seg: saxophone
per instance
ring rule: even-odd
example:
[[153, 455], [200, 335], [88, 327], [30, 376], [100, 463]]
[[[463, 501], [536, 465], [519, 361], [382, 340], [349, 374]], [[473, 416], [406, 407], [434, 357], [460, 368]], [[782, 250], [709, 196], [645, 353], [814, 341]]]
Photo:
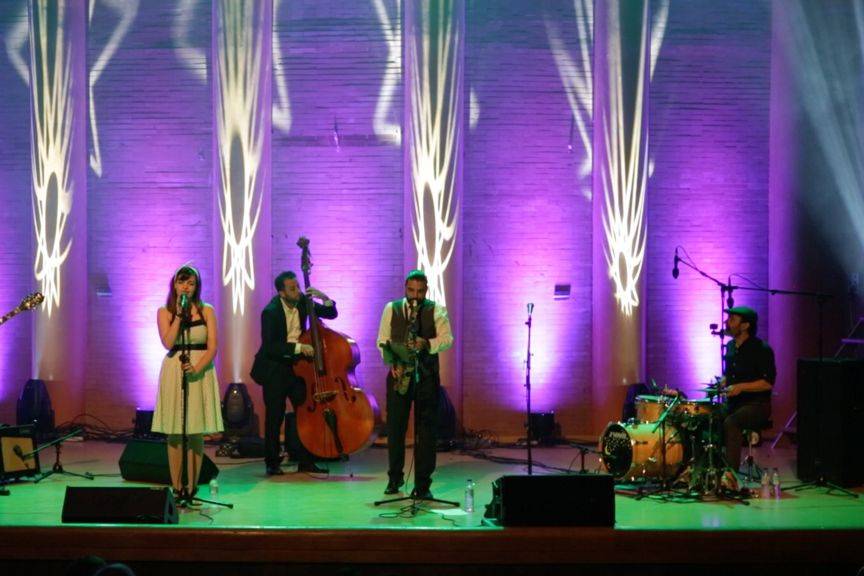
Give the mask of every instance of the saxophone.
[[[396, 392], [403, 395], [407, 393], [411, 380], [415, 377], [416, 373], [419, 369], [418, 360], [418, 350], [413, 346], [407, 346], [407, 360], [404, 364], [404, 368], [400, 379], [395, 385]], [[409, 300], [409, 309], [407, 319], [407, 333], [406, 342], [415, 342], [419, 334], [419, 313], [420, 307], [415, 300]]]

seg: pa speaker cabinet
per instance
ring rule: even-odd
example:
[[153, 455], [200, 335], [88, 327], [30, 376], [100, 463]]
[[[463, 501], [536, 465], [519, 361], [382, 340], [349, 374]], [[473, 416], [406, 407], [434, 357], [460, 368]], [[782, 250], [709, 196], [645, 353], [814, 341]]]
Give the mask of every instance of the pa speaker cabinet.
[[167, 524], [178, 524], [178, 513], [170, 488], [124, 487], [85, 487], [67, 486], [62, 514], [62, 522], [67, 523]]
[[34, 426], [30, 425], [12, 426], [0, 427], [0, 479], [7, 481], [27, 476], [37, 476], [40, 472], [39, 454], [30, 454], [35, 450], [36, 444]]
[[[164, 441], [133, 440], [128, 442], [119, 460], [121, 475], [125, 480], [155, 483], [160, 484], [171, 484], [166, 445]], [[218, 469], [211, 459], [205, 453], [198, 484], [207, 484], [219, 474]]]
[[612, 476], [607, 474], [574, 474], [570, 475], [502, 475], [493, 485], [493, 499], [486, 516], [495, 516], [501, 525], [509, 526], [613, 526], [615, 518], [614, 483]]
[[797, 476], [803, 481], [814, 481], [821, 477], [830, 482], [846, 487], [864, 484], [864, 460], [861, 456], [860, 435], [864, 425], [864, 361], [855, 359], [802, 359], [798, 360], [797, 405], [797, 429], [798, 435]]

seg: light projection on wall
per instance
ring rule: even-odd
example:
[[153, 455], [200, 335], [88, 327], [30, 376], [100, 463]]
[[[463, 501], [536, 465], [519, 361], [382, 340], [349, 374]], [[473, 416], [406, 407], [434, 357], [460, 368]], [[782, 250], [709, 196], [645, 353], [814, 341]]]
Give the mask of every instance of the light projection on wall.
[[[412, 226], [413, 239], [417, 254], [417, 267], [425, 272], [429, 281], [429, 298], [446, 305], [447, 301], [444, 283], [444, 275], [453, 254], [457, 229], [458, 206], [454, 199], [458, 157], [457, 145], [461, 134], [460, 115], [457, 108], [462, 87], [462, 61], [458, 53], [462, 31], [457, 29], [453, 18], [449, 17], [452, 2], [441, 1], [434, 26], [430, 21], [432, 17], [428, 2], [423, 2], [420, 9], [420, 37], [410, 40], [407, 54], [414, 72], [410, 80], [411, 145], [410, 149], [414, 215]], [[434, 51], [431, 46], [433, 29], [436, 34]]]
[[202, 82], [206, 83], [208, 78], [207, 53], [205, 49], [195, 46], [189, 39], [191, 27], [202, 10], [210, 10], [210, 3], [199, 0], [179, 0], [176, 18], [172, 26], [172, 37], [174, 41], [175, 53], [182, 64], [195, 76]]
[[[620, 35], [610, 35], [609, 49], [608, 108], [603, 109], [599, 129], [603, 130], [606, 149], [606, 161], [600, 164], [604, 200], [603, 224], [606, 240], [605, 253], [609, 274], [615, 286], [615, 297], [622, 312], [628, 317], [639, 304], [638, 283], [642, 269], [646, 244], [646, 226], [644, 214], [646, 184], [648, 175], [648, 134], [643, 132], [647, 127], [643, 121], [644, 103], [646, 89], [645, 66], [647, 42], [640, 41], [639, 60], [632, 114], [627, 113], [622, 80], [622, 60]], [[648, 2], [644, 2], [641, 36], [643, 40], [648, 32]], [[612, 3], [609, 7], [611, 17], [615, 22], [618, 4]], [[631, 125], [626, 127], [628, 117]]]
[[[577, 169], [577, 174], [580, 179], [585, 179], [590, 175], [593, 168], [592, 140], [590, 132], [593, 102], [592, 97], [593, 78], [592, 65], [593, 29], [593, 0], [574, 0], [574, 9], [578, 41], [578, 53], [575, 58], [568, 51], [557, 22], [548, 16], [545, 21], [550, 48], [568, 99], [572, 114], [571, 127], [571, 140], [568, 145], [573, 150], [574, 136], [578, 136], [584, 155]], [[590, 179], [581, 191], [586, 200], [592, 197]]]
[[[274, 32], [272, 36], [273, 50], [273, 55], [272, 59], [274, 71], [273, 78], [273, 85], [275, 89], [275, 96], [272, 108], [272, 117], [271, 121], [274, 126], [286, 134], [290, 132], [292, 121], [292, 115], [286, 80], [288, 74], [284, 69], [282, 50], [279, 35]], [[274, 22], [277, 22], [283, 0], [273, 0]]]
[[[30, 24], [30, 69], [32, 73], [31, 92], [33, 133], [31, 151], [35, 245], [34, 275], [45, 298], [43, 308], [49, 317], [61, 304], [61, 273], [72, 246], [67, 227], [72, 208], [74, 193], [70, 176], [71, 149], [73, 130], [71, 44], [64, 34], [65, 3], [33, 2]], [[49, 26], [49, 5], [52, 20], [56, 9], [56, 25]]]
[[[608, 117], [602, 119], [600, 129], [604, 129], [609, 150], [606, 165], [598, 167], [603, 171], [605, 196], [604, 229], [606, 237], [606, 257], [610, 275], [615, 285], [615, 296], [623, 313], [629, 316], [639, 304], [637, 288], [643, 265], [646, 236], [644, 213], [644, 197], [647, 179], [650, 175], [652, 165], [648, 157], [647, 134], [642, 138], [642, 106], [645, 84], [643, 74], [645, 53], [640, 54], [639, 90], [631, 127], [625, 127], [620, 64], [620, 43], [610, 47], [610, 106]], [[578, 55], [574, 57], [567, 48], [557, 23], [550, 18], [546, 19], [547, 36], [572, 112], [572, 130], [578, 138], [585, 155], [578, 168], [579, 179], [587, 177], [594, 170], [590, 129], [593, 119], [593, 79], [592, 58], [594, 13], [592, 0], [574, 0], [574, 12], [578, 37]], [[653, 74], [665, 35], [669, 13], [669, 0], [651, 3], [654, 8], [650, 30], [650, 78]], [[648, 2], [644, 2], [643, 35], [648, 33]], [[592, 190], [586, 186], [581, 192], [586, 199], [592, 198]], [[625, 142], [628, 133], [631, 140]]]
[[[805, 195], [806, 205], [834, 247], [836, 256], [849, 274], [859, 274], [861, 269], [860, 255], [864, 248], [864, 123], [862, 91], [864, 67], [860, 61], [864, 50], [864, 6], [860, 2], [832, 5], [831, 9], [799, 0], [786, 2], [777, 21], [786, 57], [794, 63], [793, 72], [804, 110], [825, 163], [827, 176], [834, 181]], [[851, 250], [849, 243], [854, 240], [859, 246]]]
[[97, 7], [103, 6], [119, 16], [120, 20], [102, 51], [93, 65], [89, 74], [89, 115], [90, 129], [93, 151], [90, 155], [89, 162], [91, 168], [97, 176], [102, 176], [102, 162], [95, 104], [94, 88], [103, 72], [110, 62], [128, 31], [138, 12], [139, 6], [139, 0], [90, 0], [88, 14], [88, 26], [92, 26], [93, 18]]
[[29, 30], [27, 10], [26, 4], [21, 10], [14, 26], [9, 29], [5, 36], [5, 47], [9, 60], [25, 85], [29, 86], [28, 56], [26, 52]]
[[246, 291], [255, 289], [253, 242], [261, 211], [262, 192], [259, 180], [264, 140], [263, 113], [258, 92], [254, 87], [260, 86], [262, 73], [260, 55], [265, 32], [258, 21], [261, 12], [254, 9], [255, 3], [221, 0], [221, 7], [217, 12], [224, 20], [218, 23], [216, 88], [217, 97], [216, 114], [217, 146], [221, 185], [218, 201], [223, 234], [222, 283], [231, 289], [233, 312], [242, 315], [245, 310]]
[[377, 137], [396, 146], [401, 145], [401, 124], [397, 117], [393, 119], [393, 97], [401, 80], [402, 51], [401, 32], [401, 2], [395, 2], [395, 15], [391, 18], [383, 0], [372, 0], [387, 47], [388, 53], [387, 62], [373, 118], [373, 129]]

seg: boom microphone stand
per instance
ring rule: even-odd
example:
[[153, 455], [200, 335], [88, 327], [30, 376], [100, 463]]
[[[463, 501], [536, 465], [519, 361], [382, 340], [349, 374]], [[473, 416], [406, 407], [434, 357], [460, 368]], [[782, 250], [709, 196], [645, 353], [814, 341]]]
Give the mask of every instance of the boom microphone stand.
[[[721, 292], [721, 320], [724, 309], [734, 307], [734, 299], [733, 294], [735, 290], [740, 290], [766, 293], [772, 296], [778, 295], [814, 298], [818, 307], [818, 350], [820, 362], [823, 356], [823, 328], [824, 304], [834, 295], [818, 292], [766, 288], [755, 286], [745, 286], [733, 285], [729, 276], [726, 283], [708, 274], [689, 261], [678, 256], [678, 248], [676, 248], [674, 257], [673, 278], [679, 277], [678, 264], [683, 264], [717, 285]], [[725, 369], [725, 331], [719, 330], [721, 346], [721, 366]]]
[[73, 436], [80, 434], [82, 429], [78, 428], [65, 435], [39, 447], [37, 449], [27, 453], [21, 454], [15, 453], [25, 462], [34, 455], [49, 447], [54, 446], [55, 450], [55, 462], [51, 470], [44, 473], [33, 482], [37, 483], [55, 474], [63, 474], [82, 478], [90, 480], [94, 480], [94, 475], [89, 472], [79, 473], [71, 472], [64, 470], [61, 461], [61, 446], [64, 441]]

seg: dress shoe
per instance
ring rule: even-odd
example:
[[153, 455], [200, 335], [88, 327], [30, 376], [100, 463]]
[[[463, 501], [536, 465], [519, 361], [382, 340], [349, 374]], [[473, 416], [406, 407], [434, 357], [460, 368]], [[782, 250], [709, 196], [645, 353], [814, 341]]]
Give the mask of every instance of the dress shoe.
[[298, 465], [298, 472], [313, 473], [326, 473], [329, 471], [318, 466], [313, 462], [303, 462]]
[[266, 470], [266, 474], [269, 476], [280, 475], [284, 475], [284, 471], [277, 465], [275, 466], [268, 466]]
[[399, 492], [401, 486], [405, 484], [403, 480], [395, 481], [397, 480], [390, 480], [387, 485], [383, 493], [389, 495], [395, 494]]
[[433, 496], [431, 492], [428, 488], [424, 489], [419, 489], [415, 488], [411, 493], [411, 498], [417, 500], [432, 500]]

